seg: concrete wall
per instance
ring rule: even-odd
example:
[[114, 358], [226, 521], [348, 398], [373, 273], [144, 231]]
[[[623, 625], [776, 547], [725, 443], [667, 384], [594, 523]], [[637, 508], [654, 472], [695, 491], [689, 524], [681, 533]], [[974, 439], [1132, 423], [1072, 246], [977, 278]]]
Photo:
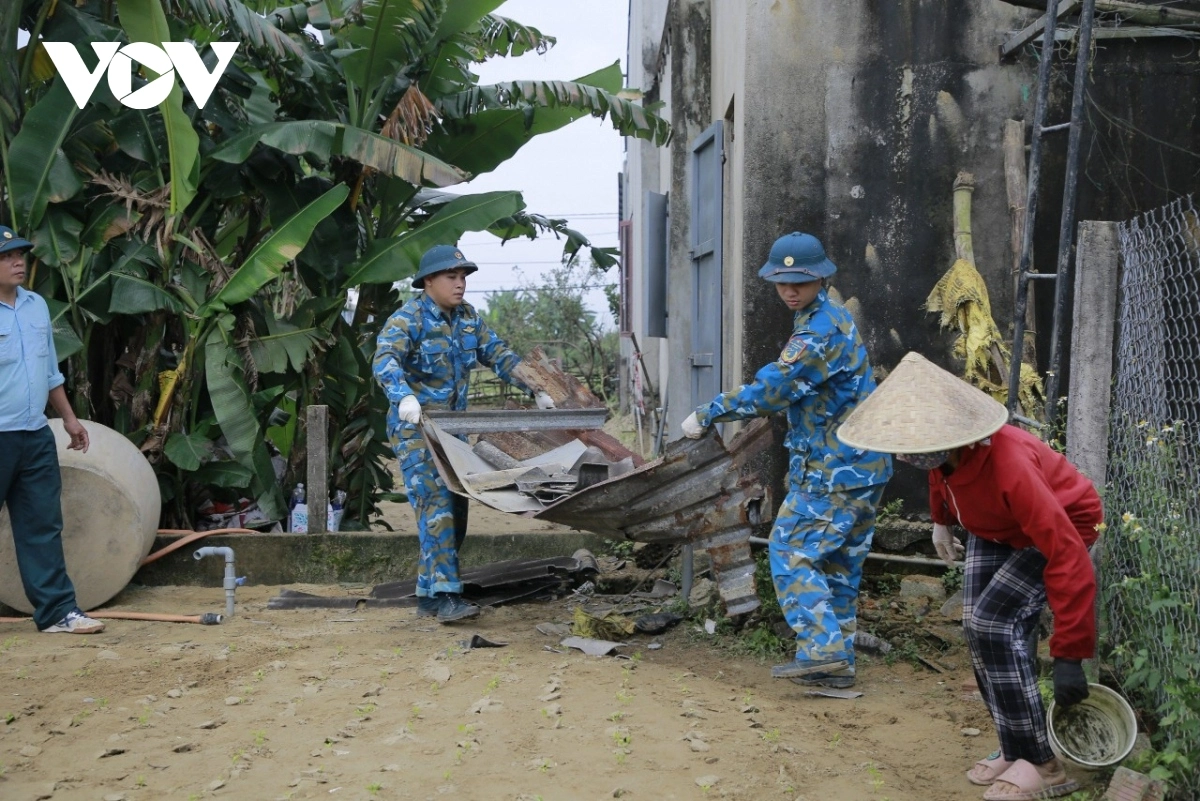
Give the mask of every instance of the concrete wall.
[[[909, 350], [918, 350], [952, 369], [959, 367], [949, 355], [953, 339], [923, 307], [927, 294], [953, 260], [951, 189], [960, 169], [976, 175], [973, 215], [975, 257], [990, 291], [994, 317], [1006, 334], [1012, 319], [1010, 228], [1001, 146], [1005, 119], [1031, 119], [1037, 51], [1028, 49], [1012, 62], [1000, 63], [997, 48], [1007, 35], [1035, 18], [1037, 12], [994, 0], [965, 4], [957, 0], [671, 0], [658, 27], [666, 47], [658, 67], [657, 99], [668, 99], [675, 135], [655, 177], [644, 167], [641, 174], [671, 196], [670, 339], [661, 341], [661, 363], [670, 375], [670, 439], [691, 407], [687, 376], [691, 329], [686, 313], [691, 293], [688, 224], [690, 142], [716, 119], [726, 118], [723, 388], [732, 389], [777, 355], [790, 331], [790, 316], [757, 272], [776, 236], [796, 229], [819, 235], [840, 270], [832, 284], [853, 312], [881, 376]], [[1127, 42], [1103, 40], [1095, 56], [1078, 219], [1127, 219], [1200, 184], [1200, 125], [1200, 62], [1189, 56], [1192, 42], [1168, 40]], [[1035, 240], [1035, 265], [1052, 270], [1057, 247], [1065, 136], [1048, 139]], [[1058, 62], [1050, 123], [1066, 118], [1072, 62]], [[888, 492], [922, 507], [923, 477], [902, 467]], [[1052, 292], [1039, 301], [1039, 362], [1045, 365]], [[771, 468], [782, 477], [782, 449]]]
[[672, 0], [668, 13], [668, 31], [673, 142], [670, 151], [670, 208], [668, 256], [668, 318], [669, 348], [667, 388], [669, 439], [678, 437], [678, 424], [691, 412], [689, 355], [691, 351], [692, 327], [692, 278], [690, 208], [690, 143], [710, 125], [713, 119], [711, 62], [711, 0]]
[[[953, 259], [951, 186], [959, 170], [974, 172], [978, 187], [974, 197], [975, 254], [991, 290], [994, 314], [1003, 327], [1011, 315], [1009, 221], [1000, 150], [1004, 119], [1025, 117], [1032, 74], [1026, 65], [998, 65], [996, 45], [1029, 14], [998, 2], [961, 3], [956, 0], [846, 0], [842, 2], [751, 0], [747, 5], [744, 253], [745, 264], [761, 264], [776, 236], [796, 229], [819, 236], [839, 270], [832, 282], [854, 314], [878, 371], [887, 371], [909, 350], [918, 350], [947, 365], [951, 339], [923, 309], [926, 296]], [[790, 331], [790, 317], [771, 288], [747, 268], [743, 278], [743, 379], [777, 356]], [[922, 476], [901, 468], [889, 491], [920, 501]], [[782, 475], [784, 456], [780, 451], [774, 469]]]
[[[657, 147], [640, 139], [626, 139], [626, 160], [624, 174], [624, 219], [632, 221], [631, 249], [623, 257], [631, 275], [633, 295], [629, 300], [632, 326], [656, 389], [663, 383], [662, 366], [666, 364], [666, 340], [646, 337], [644, 331], [645, 299], [640, 288], [644, 285], [644, 227], [642, 216], [644, 191], [669, 192], [669, 150]], [[669, 0], [630, 0], [630, 17], [626, 85], [642, 92], [644, 102], [668, 104], [659, 112], [669, 117], [670, 91], [669, 66], [665, 60], [664, 38]], [[629, 387], [629, 370], [635, 367], [631, 342], [623, 340], [621, 387]]]
[[[714, 120], [723, 119], [725, 123], [724, 137], [723, 256], [723, 290], [722, 325], [725, 333], [722, 351], [722, 386], [727, 389], [739, 383], [743, 370], [744, 337], [741, 322], [744, 299], [742, 275], [746, 267], [743, 256], [743, 243], [746, 187], [744, 135], [745, 76], [747, 53], [746, 6], [744, 0], [712, 0], [712, 97], [711, 112]], [[725, 426], [726, 437], [736, 432], [741, 425]], [[690, 412], [690, 406], [680, 418]]]

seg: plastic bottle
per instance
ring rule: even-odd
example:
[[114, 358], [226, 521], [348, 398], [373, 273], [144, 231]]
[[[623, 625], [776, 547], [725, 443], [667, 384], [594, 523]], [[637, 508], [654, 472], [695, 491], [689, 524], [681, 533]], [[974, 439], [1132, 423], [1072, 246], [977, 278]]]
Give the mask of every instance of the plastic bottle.
[[305, 500], [305, 492], [303, 483], [298, 483], [292, 495], [293, 504], [289, 516], [289, 530], [293, 533], [307, 533], [308, 512]]
[[347, 496], [345, 491], [340, 490], [336, 491], [328, 509], [327, 526], [327, 531], [332, 532], [336, 532], [340, 530], [340, 525], [344, 512], [344, 506]]

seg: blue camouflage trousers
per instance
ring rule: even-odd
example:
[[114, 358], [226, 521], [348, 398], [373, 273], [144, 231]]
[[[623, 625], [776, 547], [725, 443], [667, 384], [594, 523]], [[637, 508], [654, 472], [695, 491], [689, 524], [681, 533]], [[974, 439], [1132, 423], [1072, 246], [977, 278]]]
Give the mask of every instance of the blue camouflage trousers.
[[796, 660], [803, 661], [849, 660], [849, 674], [853, 675], [857, 598], [862, 576], [862, 567], [871, 545], [875, 529], [876, 509], [885, 486], [880, 484], [863, 488], [831, 493], [789, 492], [780, 509], [770, 536], [769, 557], [776, 593], [787, 622], [796, 633]]
[[417, 572], [416, 593], [417, 597], [431, 597], [438, 593], [462, 594], [463, 585], [460, 579], [458, 553], [465, 537], [468, 519], [468, 500], [453, 493], [448, 489], [438, 473], [422, 437], [418, 433], [413, 438], [401, 439], [393, 435], [391, 444], [399, 462], [407, 495], [417, 520], [420, 550]]

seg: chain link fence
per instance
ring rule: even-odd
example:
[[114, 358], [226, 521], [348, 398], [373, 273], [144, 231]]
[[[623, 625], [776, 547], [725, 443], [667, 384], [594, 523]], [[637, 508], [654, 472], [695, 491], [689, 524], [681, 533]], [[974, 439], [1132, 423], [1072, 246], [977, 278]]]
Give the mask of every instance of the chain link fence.
[[1156, 753], [1154, 763], [1170, 774], [1176, 798], [1200, 798], [1200, 218], [1189, 196], [1120, 225], [1119, 238], [1123, 260], [1106, 502], [1107, 531], [1100, 580], [1108, 658], [1151, 734]]

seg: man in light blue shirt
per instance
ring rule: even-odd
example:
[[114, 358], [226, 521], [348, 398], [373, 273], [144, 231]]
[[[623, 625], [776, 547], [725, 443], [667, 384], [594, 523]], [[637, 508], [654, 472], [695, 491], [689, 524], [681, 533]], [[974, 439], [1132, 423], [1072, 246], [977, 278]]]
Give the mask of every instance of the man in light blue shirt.
[[55, 439], [44, 413], [48, 400], [61, 418], [70, 440], [69, 448], [87, 452], [89, 441], [87, 431], [74, 414], [63, 387], [64, 379], [59, 371], [47, 302], [21, 286], [26, 277], [26, 254], [33, 245], [5, 226], [0, 226], [0, 507], [8, 508], [19, 571], [25, 594], [34, 608], [34, 621], [40, 631], [88, 634], [102, 631], [105, 625], [84, 615], [77, 605], [75, 591], [67, 572], [62, 544], [61, 479]]

